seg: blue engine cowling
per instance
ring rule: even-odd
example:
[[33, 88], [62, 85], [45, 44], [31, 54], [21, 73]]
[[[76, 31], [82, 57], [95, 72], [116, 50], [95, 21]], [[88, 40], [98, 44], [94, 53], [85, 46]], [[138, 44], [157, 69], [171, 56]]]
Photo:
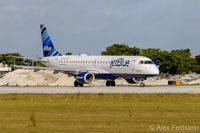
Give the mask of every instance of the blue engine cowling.
[[86, 84], [89, 84], [93, 82], [95, 78], [94, 74], [93, 73], [85, 72], [81, 72], [83, 73], [79, 73], [75, 78], [76, 78], [78, 82]]

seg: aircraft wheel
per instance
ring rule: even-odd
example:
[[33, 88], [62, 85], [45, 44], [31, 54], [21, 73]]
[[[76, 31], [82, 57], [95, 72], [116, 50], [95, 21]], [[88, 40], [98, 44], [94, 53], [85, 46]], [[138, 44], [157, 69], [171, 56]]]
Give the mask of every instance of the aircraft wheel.
[[78, 87], [79, 85], [79, 83], [76, 79], [74, 82], [74, 87]]
[[144, 87], [145, 85], [146, 84], [142, 83], [141, 82], [140, 87]]
[[83, 87], [84, 84], [80, 83], [79, 82], [79, 86], [82, 87]]
[[111, 86], [111, 82], [110, 81], [106, 81], [106, 86]]
[[115, 81], [108, 81], [110, 80], [106, 81], [106, 86], [115, 86], [115, 84], [116, 86]]
[[110, 81], [111, 85], [111, 86], [115, 86], [115, 81]]
[[74, 82], [74, 87], [83, 87], [84, 84], [83, 83], [79, 83], [76, 79]]

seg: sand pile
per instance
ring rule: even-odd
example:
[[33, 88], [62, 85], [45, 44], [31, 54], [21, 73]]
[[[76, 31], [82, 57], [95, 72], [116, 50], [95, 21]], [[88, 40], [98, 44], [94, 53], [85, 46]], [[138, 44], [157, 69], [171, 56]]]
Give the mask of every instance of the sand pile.
[[147, 85], [168, 85], [168, 79], [162, 79], [159, 77], [151, 77], [153, 78], [149, 78], [143, 82]]
[[17, 85], [15, 84], [22, 85], [27, 85], [27, 84], [31, 86], [34, 85], [58, 85], [56, 84], [63, 85], [73, 85], [74, 78], [72, 77], [68, 77], [68, 75], [61, 73], [55, 73], [54, 75], [53, 71], [42, 70], [34, 72], [33, 70], [27, 70], [19, 69], [12, 72], [8, 73], [1, 79], [0, 80], [0, 85], [3, 85], [8, 83], [10, 85]]
[[[42, 86], [46, 85], [53, 86], [59, 85], [60, 86], [73, 86], [75, 78], [72, 76], [70, 77], [66, 74], [60, 72], [58, 73], [54, 73], [53, 71], [49, 70], [41, 70], [39, 71], [29, 70], [18, 69], [14, 71], [6, 74], [1, 80], [0, 78], [0, 85], [3, 85], [7, 84], [11, 86], [20, 85], [25, 85], [34, 86], [38, 85]], [[101, 86], [106, 84], [106, 81], [104, 80], [95, 80], [92, 85], [91, 83], [89, 86]], [[125, 80], [121, 79], [116, 80], [116, 82], [117, 85], [128, 85], [128, 84]], [[87, 86], [89, 85], [84, 85]]]
[[185, 75], [180, 75], [172, 76], [172, 79], [179, 80], [181, 80], [183, 84], [200, 84], [200, 74], [187, 74]]
[[181, 84], [186, 84], [184, 85], [189, 84], [187, 85], [194, 84], [200, 84], [200, 74], [187, 74], [183, 75], [162, 75], [159, 77], [147, 78], [149, 79], [145, 81], [146, 84], [151, 85], [167, 85], [168, 83], [168, 81], [177, 81], [179, 80], [183, 83]]
[[[66, 74], [60, 72], [58, 73], [54, 73], [53, 71], [47, 70], [42, 70], [38, 71], [28, 70], [18, 69], [14, 71], [6, 74], [3, 78], [0, 79], [0, 85], [6, 85], [4, 84], [13, 85], [17, 85], [15, 84], [22, 85], [28, 85], [32, 86], [39, 85], [43, 85], [56, 86], [56, 85], [63, 86], [73, 86], [75, 80], [73, 76], [70, 77]], [[148, 78], [148, 80], [146, 80], [143, 82], [147, 85], [166, 85], [168, 84], [168, 80], [181, 80], [183, 84], [200, 84], [200, 74], [189, 74], [185, 75], [174, 75], [176, 76], [168, 75], [163, 75], [159, 77]], [[95, 80], [95, 82], [94, 83], [88, 86], [105, 86], [106, 82], [106, 80]], [[122, 78], [120, 78], [116, 80], [116, 85], [130, 85]]]

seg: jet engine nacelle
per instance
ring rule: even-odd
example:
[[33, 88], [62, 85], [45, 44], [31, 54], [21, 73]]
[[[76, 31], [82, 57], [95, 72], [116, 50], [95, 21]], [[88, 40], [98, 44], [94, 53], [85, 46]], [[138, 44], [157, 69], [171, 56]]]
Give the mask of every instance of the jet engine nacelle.
[[83, 73], [79, 73], [75, 78], [76, 78], [78, 82], [85, 84], [89, 84], [93, 82], [95, 78], [94, 74], [93, 73], [85, 72], [81, 72]]
[[137, 84], [141, 83], [141, 80], [142, 82], [144, 78], [136, 77], [135, 78], [129, 79], [125, 79], [128, 83], [133, 84]]

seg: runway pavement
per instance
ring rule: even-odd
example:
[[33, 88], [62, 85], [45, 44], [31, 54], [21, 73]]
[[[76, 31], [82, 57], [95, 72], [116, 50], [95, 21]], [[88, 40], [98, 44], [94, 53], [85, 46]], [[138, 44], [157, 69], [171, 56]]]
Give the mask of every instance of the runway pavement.
[[0, 87], [0, 93], [48, 93], [46, 94], [65, 93], [200, 93], [200, 86], [166, 86], [148, 87], [131, 87], [133, 86], [126, 87], [120, 86], [122, 87], [76, 87], [78, 88], [74, 87]]

